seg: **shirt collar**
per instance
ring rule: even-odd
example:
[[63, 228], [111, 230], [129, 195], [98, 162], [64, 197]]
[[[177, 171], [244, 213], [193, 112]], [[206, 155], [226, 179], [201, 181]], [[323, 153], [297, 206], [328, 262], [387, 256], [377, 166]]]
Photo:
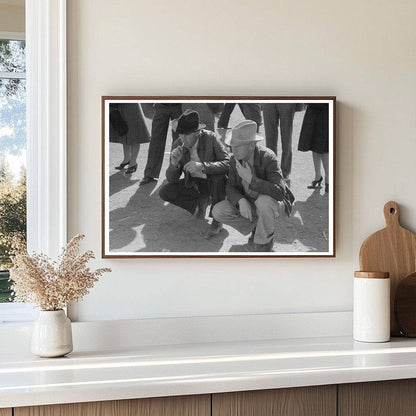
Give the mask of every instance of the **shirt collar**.
[[197, 150], [199, 142], [200, 136], [200, 134], [198, 134], [197, 138], [193, 146], [189, 148], [186, 148], [190, 151], [195, 150]]
[[246, 161], [252, 168], [256, 163], [256, 154], [257, 146], [256, 146], [253, 152], [250, 156], [250, 158]]
[[192, 148], [189, 149], [193, 151], [197, 150], [199, 142], [199, 135], [198, 137], [194, 144]]
[[256, 144], [253, 155], [252, 154], [253, 166], [257, 166], [260, 165], [260, 157], [258, 145]]

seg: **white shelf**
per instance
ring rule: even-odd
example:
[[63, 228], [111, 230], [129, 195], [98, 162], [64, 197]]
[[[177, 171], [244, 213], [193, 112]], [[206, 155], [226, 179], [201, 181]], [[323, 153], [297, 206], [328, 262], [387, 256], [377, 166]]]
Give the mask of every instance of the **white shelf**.
[[416, 340], [397, 338], [388, 343], [376, 344], [365, 344], [352, 341], [350, 337], [331, 337], [325, 338], [291, 339], [207, 343], [159, 346], [144, 346], [133, 348], [79, 350], [62, 359], [42, 359], [33, 357], [29, 352], [7, 352], [0, 354], [0, 407], [5, 407], [108, 400], [224, 392], [357, 382], [412, 378], [416, 377]]

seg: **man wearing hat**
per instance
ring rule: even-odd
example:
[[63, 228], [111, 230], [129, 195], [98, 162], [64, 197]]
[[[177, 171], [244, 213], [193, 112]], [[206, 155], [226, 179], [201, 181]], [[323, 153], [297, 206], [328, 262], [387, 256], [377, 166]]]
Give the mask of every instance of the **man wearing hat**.
[[[201, 219], [205, 218], [205, 210], [212, 201], [212, 206], [225, 198], [225, 189], [229, 165], [229, 155], [225, 147], [212, 131], [204, 130], [205, 124], [200, 123], [198, 112], [188, 109], [173, 123], [173, 128], [180, 136], [173, 144], [173, 148], [170, 157], [170, 163], [166, 173], [167, 184], [161, 187], [159, 194], [162, 199], [183, 208], [196, 217]], [[218, 233], [222, 225], [213, 219], [210, 229]], [[185, 177], [181, 178], [183, 172]]]
[[252, 233], [248, 243], [253, 243], [253, 251], [264, 252], [273, 251], [273, 240], [278, 216], [285, 214], [290, 215], [294, 197], [284, 180], [276, 156], [271, 150], [257, 144], [262, 139], [256, 135], [257, 125], [254, 121], [247, 120], [240, 123], [232, 129], [231, 138], [226, 139], [226, 143], [232, 147], [233, 155], [230, 161], [230, 167], [226, 190], [226, 199], [213, 206], [212, 215], [217, 222], [229, 224], [245, 235]]

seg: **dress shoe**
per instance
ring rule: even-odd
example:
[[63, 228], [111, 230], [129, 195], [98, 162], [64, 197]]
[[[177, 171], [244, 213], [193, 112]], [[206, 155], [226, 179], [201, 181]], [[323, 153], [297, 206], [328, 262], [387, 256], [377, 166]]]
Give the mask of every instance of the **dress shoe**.
[[213, 219], [211, 224], [205, 235], [205, 239], [209, 239], [216, 236], [220, 233], [223, 228], [223, 227], [222, 223], [219, 222], [214, 219]]
[[198, 219], [204, 219], [206, 214], [206, 210], [209, 205], [211, 201], [209, 196], [204, 196], [199, 199], [198, 204], [196, 208], [194, 213], [194, 217]]
[[131, 174], [135, 172], [136, 172], [137, 168], [137, 164], [136, 164], [132, 166], [128, 166], [130, 167], [125, 171], [126, 176], [127, 174]]
[[125, 163], [124, 162], [114, 168], [117, 170], [123, 170], [125, 166], [126, 166], [130, 163], [129, 161]]
[[273, 252], [273, 239], [271, 239], [268, 243], [262, 244], [260, 244], [254, 243], [253, 251], [256, 252]]
[[308, 189], [312, 189], [319, 188], [321, 187], [321, 183], [323, 179], [322, 176], [317, 180], [313, 180], [310, 185], [307, 186]]
[[140, 181], [139, 185], [140, 184], [141, 185], [145, 185], [152, 182], [156, 182], [156, 179], [152, 177], [146, 176]]

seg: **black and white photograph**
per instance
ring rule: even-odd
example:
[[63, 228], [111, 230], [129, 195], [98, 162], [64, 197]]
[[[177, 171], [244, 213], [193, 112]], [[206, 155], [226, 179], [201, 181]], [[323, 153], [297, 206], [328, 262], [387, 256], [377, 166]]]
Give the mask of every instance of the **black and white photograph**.
[[335, 257], [335, 97], [137, 97], [107, 96], [102, 98], [102, 257]]

